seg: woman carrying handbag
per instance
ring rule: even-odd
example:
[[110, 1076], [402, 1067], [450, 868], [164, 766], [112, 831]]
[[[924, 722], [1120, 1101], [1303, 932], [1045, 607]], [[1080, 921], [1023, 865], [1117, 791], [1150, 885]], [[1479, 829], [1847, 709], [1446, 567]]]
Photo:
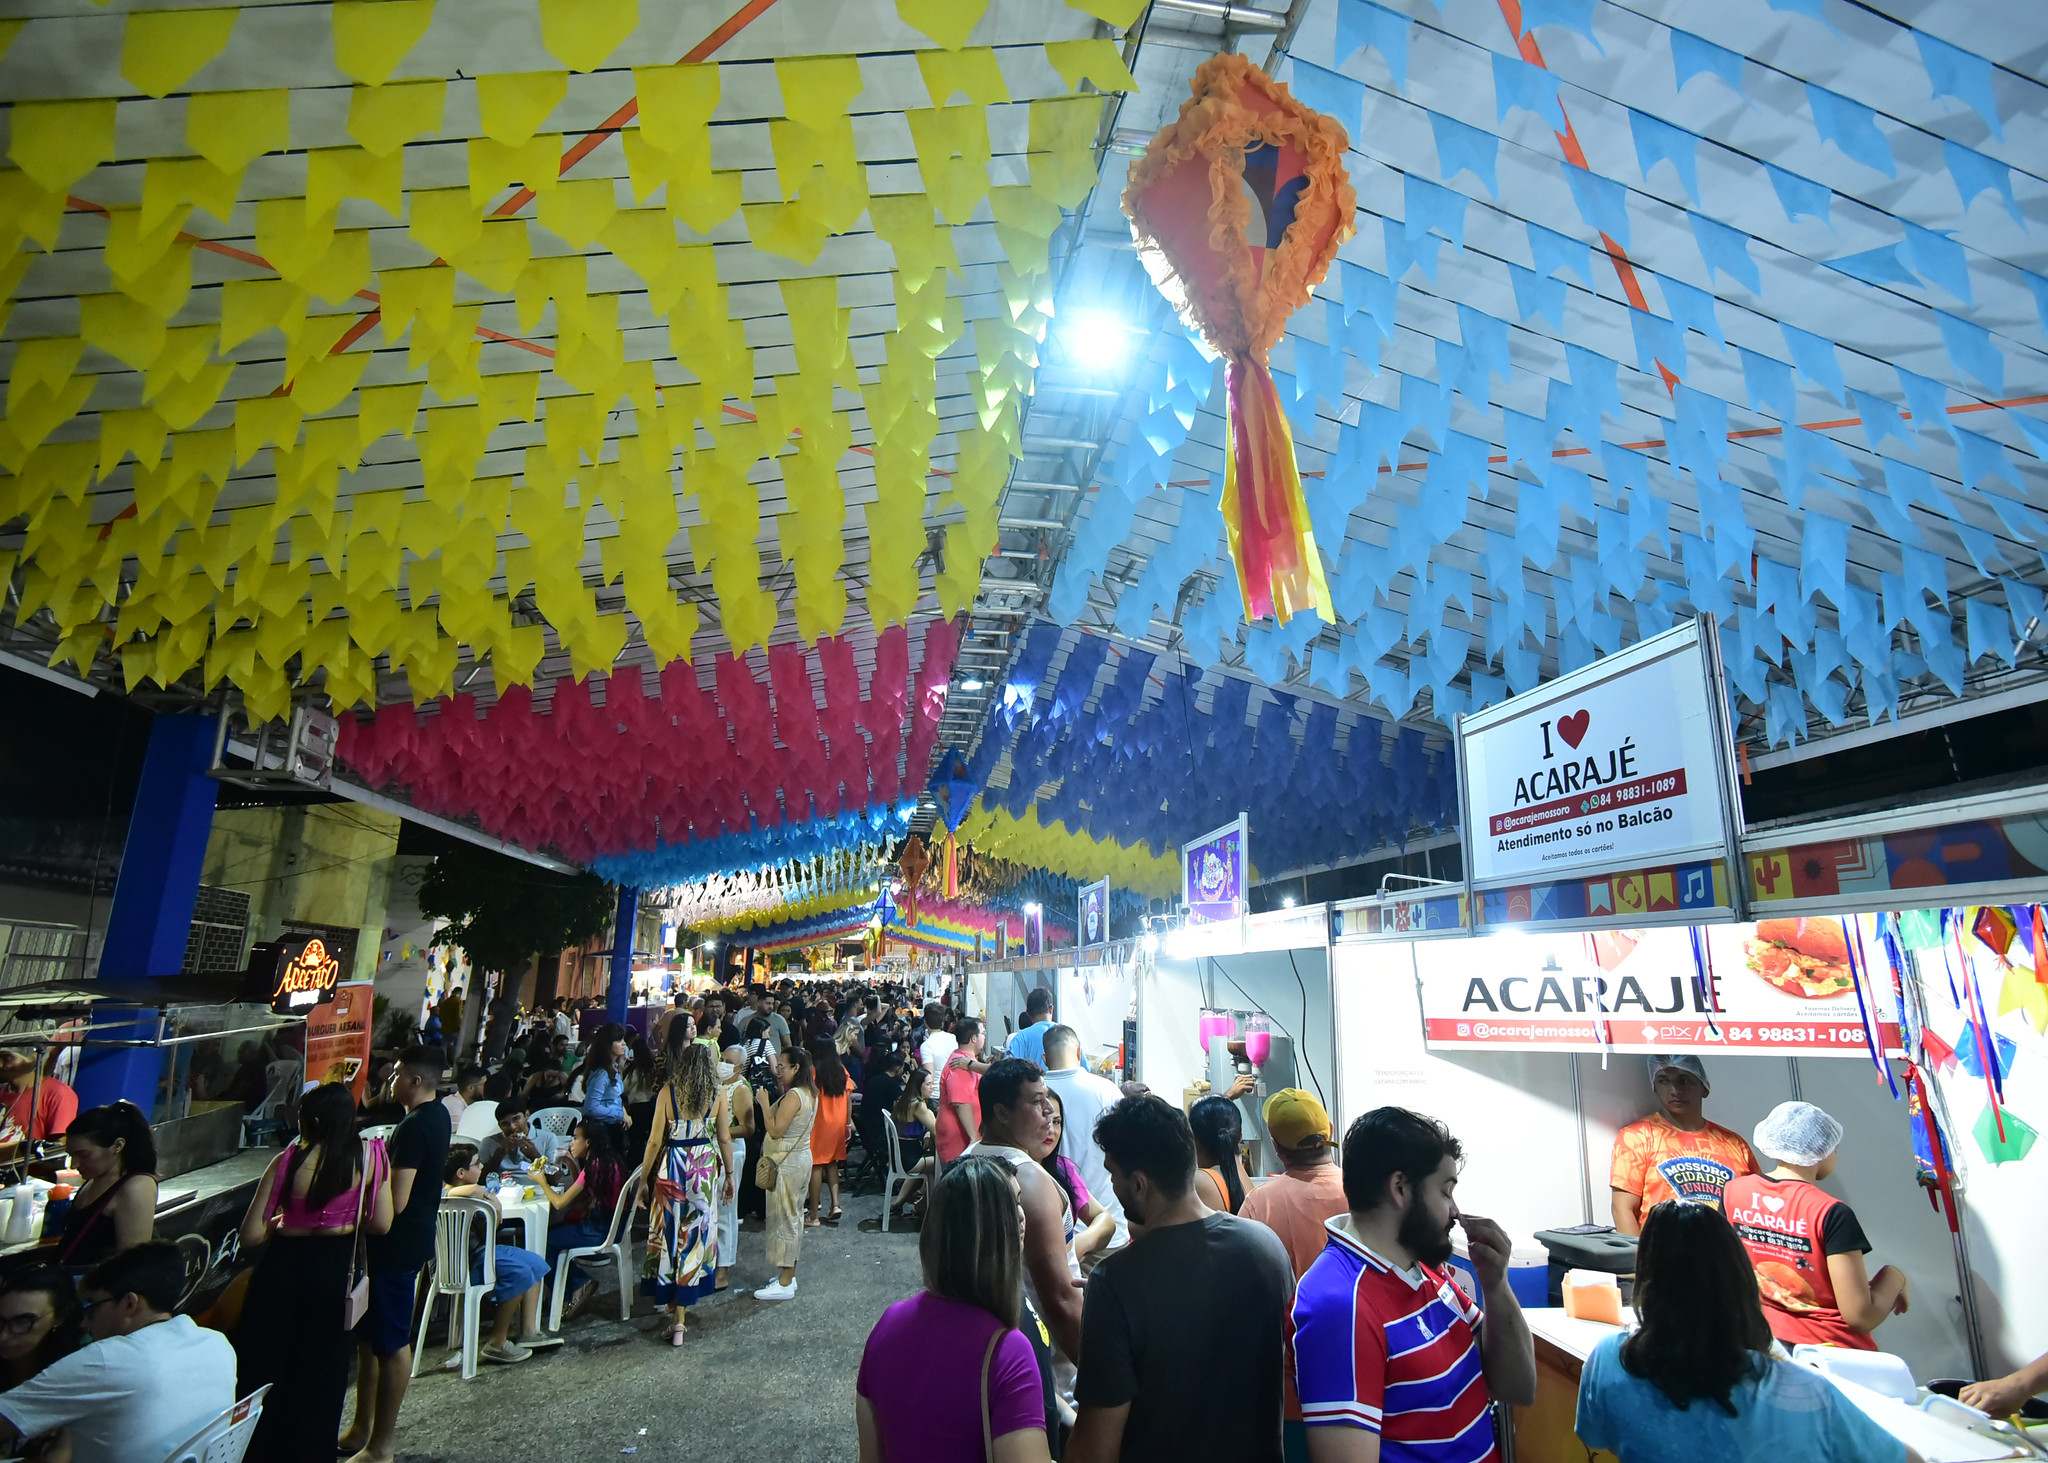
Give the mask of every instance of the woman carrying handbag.
[[[919, 1243], [925, 1290], [886, 1309], [866, 1342], [855, 1391], [859, 1463], [1047, 1463], [1051, 1455], [1046, 1431], [1051, 1383], [1021, 1326], [1039, 1326], [1023, 1299], [1023, 1216], [1017, 1183], [1007, 1162], [970, 1156], [952, 1166], [935, 1186]], [[905, 1388], [902, 1378], [915, 1376], [920, 1385]]]
[[349, 1333], [368, 1300], [362, 1238], [389, 1231], [394, 1213], [383, 1142], [354, 1139], [355, 1102], [350, 1088], [327, 1083], [306, 1094], [299, 1107], [300, 1138], [280, 1155], [260, 1181], [241, 1226], [241, 1244], [260, 1251], [234, 1340], [238, 1358], [237, 1393], [244, 1396], [266, 1383], [273, 1386], [247, 1453], [247, 1463], [331, 1463], [341, 1424], [351, 1350]]

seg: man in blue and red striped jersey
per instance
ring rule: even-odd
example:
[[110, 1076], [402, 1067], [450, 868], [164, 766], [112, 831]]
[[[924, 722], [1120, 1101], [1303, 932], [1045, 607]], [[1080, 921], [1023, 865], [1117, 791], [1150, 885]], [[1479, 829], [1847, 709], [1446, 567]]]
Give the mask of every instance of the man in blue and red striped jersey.
[[[1489, 1408], [1492, 1398], [1523, 1406], [1535, 1398], [1536, 1376], [1531, 1335], [1506, 1279], [1511, 1243], [1494, 1222], [1459, 1212], [1454, 1196], [1462, 1154], [1456, 1139], [1436, 1119], [1386, 1106], [1353, 1122], [1342, 1143], [1343, 1183], [1349, 1213], [1327, 1221], [1328, 1244], [1299, 1282], [1288, 1326], [1289, 1350], [1302, 1408], [1307, 1457], [1315, 1463], [1482, 1463], [1497, 1457]], [[1462, 1224], [1484, 1297], [1483, 1314], [1444, 1267], [1453, 1252], [1451, 1229]]]

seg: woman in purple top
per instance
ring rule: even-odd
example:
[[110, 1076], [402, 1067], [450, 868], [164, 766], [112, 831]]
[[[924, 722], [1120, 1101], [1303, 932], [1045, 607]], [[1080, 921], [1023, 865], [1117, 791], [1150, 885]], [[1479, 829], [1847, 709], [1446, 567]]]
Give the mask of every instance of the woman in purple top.
[[[860, 1463], [1045, 1463], [1049, 1458], [1042, 1379], [1034, 1350], [1021, 1331], [1023, 1214], [1015, 1180], [1007, 1164], [988, 1158], [966, 1158], [947, 1170], [934, 1189], [919, 1241], [925, 1290], [887, 1308], [868, 1338], [858, 1375], [856, 1405]], [[899, 1379], [917, 1375], [923, 1385], [905, 1389]]]

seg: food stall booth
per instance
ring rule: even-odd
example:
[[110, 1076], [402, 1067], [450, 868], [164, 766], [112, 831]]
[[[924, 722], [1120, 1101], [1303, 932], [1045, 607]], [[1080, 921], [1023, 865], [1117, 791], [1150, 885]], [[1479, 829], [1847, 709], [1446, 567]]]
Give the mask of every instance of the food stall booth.
[[1501, 1222], [1523, 1257], [1546, 1262], [1545, 1305], [1528, 1306], [1542, 1383], [1534, 1406], [1516, 1410], [1512, 1444], [1522, 1460], [1585, 1459], [1589, 1452], [1572, 1430], [1580, 1363], [1610, 1326], [1571, 1317], [1558, 1305], [1560, 1272], [1605, 1250], [1626, 1294], [1633, 1245], [1615, 1237], [1610, 1171], [1619, 1130], [1655, 1110], [1646, 1053], [1697, 1057], [1710, 1078], [1704, 1117], [1744, 1138], [1777, 1103], [1799, 1099], [1825, 1108], [1845, 1129], [1829, 1191], [1852, 1206], [1879, 1263], [1905, 1272], [1914, 1304], [1873, 1333], [1877, 1346], [1903, 1362], [1874, 1389], [1840, 1353], [1811, 1359], [1876, 1421], [1932, 1461], [2027, 1456], [2025, 1444], [1930, 1393], [1925, 1383], [1999, 1376], [2048, 1349], [2048, 1316], [2018, 1300], [2048, 1293], [2038, 1216], [2048, 1208], [2048, 1158], [2028, 1158], [2034, 1124], [2048, 1116], [2048, 982], [2048, 953], [2036, 902], [2048, 897], [2048, 788], [1933, 799], [1826, 820], [1743, 827], [1712, 631], [1686, 625], [1460, 722], [1465, 881], [1340, 905], [1329, 913], [1338, 1124], [1393, 1103], [1440, 1117], [1465, 1146], [1459, 1205]]
[[[360, 1099], [366, 1077], [374, 985], [340, 981], [340, 967], [314, 936], [256, 945], [243, 971], [133, 980], [76, 978], [0, 990], [0, 1045], [38, 1053], [33, 1082], [66, 1071], [95, 1050], [143, 1049], [161, 1052], [161, 1066], [149, 1116], [158, 1154], [155, 1235], [177, 1243], [187, 1260], [187, 1287], [179, 1309], [210, 1323], [242, 1269], [238, 1229], [257, 1184], [275, 1153], [274, 1141], [294, 1105], [306, 1074], [351, 1085]], [[37, 1261], [49, 1204], [68, 1167], [60, 1135], [28, 1141], [16, 1130], [0, 1138], [0, 1272]], [[253, 1108], [240, 1094], [210, 1097], [209, 1073], [230, 1074], [246, 1043], [265, 1061], [248, 1074], [261, 1088]]]
[[[1258, 1087], [1241, 1105], [1253, 1174], [1276, 1170], [1256, 1112], [1265, 1092], [1292, 1084], [1320, 1093], [1338, 1127], [1390, 1103], [1441, 1118], [1464, 1146], [1459, 1205], [1500, 1222], [1515, 1245], [1509, 1281], [1529, 1315], [1542, 1379], [1536, 1403], [1496, 1423], [1508, 1455], [1537, 1463], [1590, 1456], [1573, 1431], [1580, 1364], [1613, 1325], [1570, 1316], [1560, 1302], [1568, 1269], [1601, 1264], [1627, 1295], [1634, 1241], [1615, 1235], [1610, 1172], [1618, 1132], [1657, 1109], [1645, 1054], [1697, 1056], [1711, 1080], [1704, 1116], [1745, 1140], [1773, 1106], [1796, 1098], [1825, 1108], [1846, 1130], [1827, 1190], [1852, 1206], [1880, 1263], [1906, 1273], [1913, 1303], [1873, 1335], [1898, 1366], [1858, 1378], [1839, 1355], [1817, 1360], [1833, 1382], [1892, 1435], [1944, 1463], [2030, 1455], [2025, 1439], [1943, 1399], [1925, 1384], [1999, 1376], [2047, 1350], [2048, 1253], [2038, 1239], [2048, 1204], [2048, 1156], [2032, 1151], [2048, 1094], [2048, 788], [1938, 798], [1785, 825], [1743, 827], [1711, 632], [1683, 627], [1489, 711], [1460, 727], [1467, 877], [1339, 904], [1247, 914], [1242, 896], [1253, 829], [1231, 824], [1183, 849], [1184, 924], [1117, 951], [1132, 980], [1128, 1074], [1183, 1103], [1249, 1069]], [[1065, 1022], [1075, 951], [974, 965], [966, 981], [970, 1013], [1014, 1019], [1032, 985], [1052, 985]]]

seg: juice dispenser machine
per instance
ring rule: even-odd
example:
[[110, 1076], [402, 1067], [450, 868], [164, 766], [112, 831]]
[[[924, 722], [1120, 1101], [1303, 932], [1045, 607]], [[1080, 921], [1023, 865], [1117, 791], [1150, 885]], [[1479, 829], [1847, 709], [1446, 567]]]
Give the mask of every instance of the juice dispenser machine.
[[1199, 1013], [1198, 1034], [1206, 1063], [1206, 1074], [1212, 1094], [1227, 1094], [1240, 1076], [1249, 1075], [1254, 1079], [1252, 1090], [1235, 1100], [1240, 1112], [1248, 1166], [1256, 1177], [1281, 1172], [1282, 1166], [1262, 1119], [1263, 1104], [1270, 1093], [1298, 1085], [1293, 1038], [1275, 1030], [1264, 1012], [1206, 1008]]

